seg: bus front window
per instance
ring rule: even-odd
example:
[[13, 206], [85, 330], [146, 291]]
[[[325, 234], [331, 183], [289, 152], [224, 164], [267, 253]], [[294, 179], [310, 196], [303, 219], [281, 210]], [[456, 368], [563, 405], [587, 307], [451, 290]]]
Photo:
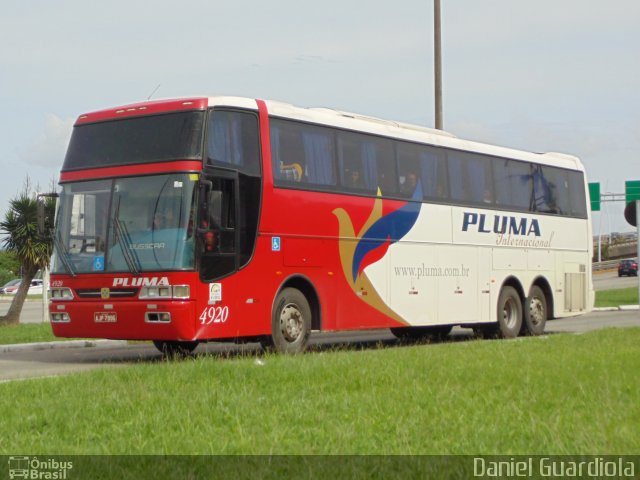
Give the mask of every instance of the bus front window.
[[106, 268], [111, 271], [138, 271], [171, 270], [193, 268], [192, 208], [193, 194], [197, 176], [181, 175], [165, 175], [136, 178], [115, 179], [111, 207], [109, 243], [110, 247]]
[[56, 253], [53, 264], [53, 271], [57, 273], [124, 272], [137, 273], [147, 271], [194, 269], [193, 236], [193, 203], [197, 174], [168, 174], [152, 176], [121, 178], [110, 180], [64, 184], [61, 197], [56, 229]]
[[95, 267], [104, 259], [106, 244], [107, 218], [111, 184], [111, 180], [100, 180], [65, 184], [60, 195], [56, 224], [52, 273], [67, 273], [71, 274], [95, 271]]

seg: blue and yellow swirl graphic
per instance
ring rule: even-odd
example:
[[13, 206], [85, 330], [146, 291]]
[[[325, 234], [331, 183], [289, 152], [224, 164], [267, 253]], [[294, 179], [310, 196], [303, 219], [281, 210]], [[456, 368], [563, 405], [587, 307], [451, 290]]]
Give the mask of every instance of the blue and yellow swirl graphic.
[[350, 216], [344, 209], [339, 208], [332, 211], [339, 221], [339, 242], [340, 258], [346, 280], [354, 292], [359, 295], [361, 299], [381, 312], [401, 322], [406, 323], [400, 317], [387, 306], [364, 273], [364, 269], [384, 257], [390, 246], [399, 241], [409, 232], [416, 222], [421, 208], [422, 191], [419, 181], [411, 199], [398, 209], [383, 216], [383, 201], [379, 190], [369, 217], [357, 234]]

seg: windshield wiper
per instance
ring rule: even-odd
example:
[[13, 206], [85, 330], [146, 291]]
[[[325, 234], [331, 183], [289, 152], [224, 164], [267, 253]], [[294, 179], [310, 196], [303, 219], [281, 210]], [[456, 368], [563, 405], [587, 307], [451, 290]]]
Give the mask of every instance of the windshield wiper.
[[129, 247], [131, 244], [131, 240], [126, 225], [121, 220], [114, 218], [114, 224], [116, 240], [121, 248], [123, 256], [131, 273], [138, 275], [141, 269], [140, 262], [136, 252]]
[[54, 241], [54, 245], [59, 253], [60, 259], [63, 265], [69, 274], [74, 277], [76, 276], [74, 269], [70, 260], [69, 259], [69, 254], [68, 250], [61, 240], [60, 241], [59, 235], [54, 232], [52, 236]]
[[122, 253], [130, 272], [135, 275], [139, 274], [141, 270], [140, 262], [136, 252], [130, 248], [131, 242], [130, 236], [126, 226], [119, 218], [120, 197], [118, 199], [118, 203], [116, 207], [113, 219], [114, 223], [114, 230], [116, 241], [121, 246]]

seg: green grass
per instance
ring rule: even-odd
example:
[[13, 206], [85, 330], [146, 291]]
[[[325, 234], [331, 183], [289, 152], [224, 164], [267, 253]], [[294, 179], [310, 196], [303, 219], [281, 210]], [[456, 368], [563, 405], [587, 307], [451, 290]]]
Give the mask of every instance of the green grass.
[[595, 307], [614, 307], [622, 305], [638, 305], [638, 287], [629, 287], [629, 288], [606, 290], [596, 292]]
[[71, 340], [69, 339], [58, 338], [53, 335], [51, 325], [46, 322], [44, 323], [22, 324], [0, 327], [0, 345], [41, 342], [47, 342], [61, 340]]
[[0, 417], [0, 431], [12, 434], [0, 436], [0, 451], [33, 454], [481, 454], [640, 454], [640, 329], [611, 329], [579, 335], [554, 335], [510, 341], [470, 341], [362, 350], [319, 351], [298, 356], [228, 357], [202, 355], [181, 361], [145, 362], [69, 376], [3, 383], [0, 388], [4, 414]]

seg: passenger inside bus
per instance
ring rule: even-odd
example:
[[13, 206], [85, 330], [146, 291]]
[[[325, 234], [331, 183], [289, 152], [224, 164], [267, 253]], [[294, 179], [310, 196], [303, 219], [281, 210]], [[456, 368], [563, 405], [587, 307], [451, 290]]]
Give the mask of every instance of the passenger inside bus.
[[345, 180], [347, 188], [364, 189], [365, 185], [361, 172], [357, 169], [352, 169], [352, 170], [345, 172]]
[[177, 228], [177, 223], [173, 209], [167, 206], [163, 210], [158, 209], [155, 213], [153, 219], [153, 229], [162, 229]]
[[483, 196], [483, 203], [488, 204], [494, 203], [493, 202], [493, 196], [491, 191], [489, 188], [485, 188]]
[[407, 195], [411, 195], [414, 193], [417, 183], [417, 176], [415, 172], [410, 171], [405, 174], [404, 179], [401, 186], [401, 192]]

